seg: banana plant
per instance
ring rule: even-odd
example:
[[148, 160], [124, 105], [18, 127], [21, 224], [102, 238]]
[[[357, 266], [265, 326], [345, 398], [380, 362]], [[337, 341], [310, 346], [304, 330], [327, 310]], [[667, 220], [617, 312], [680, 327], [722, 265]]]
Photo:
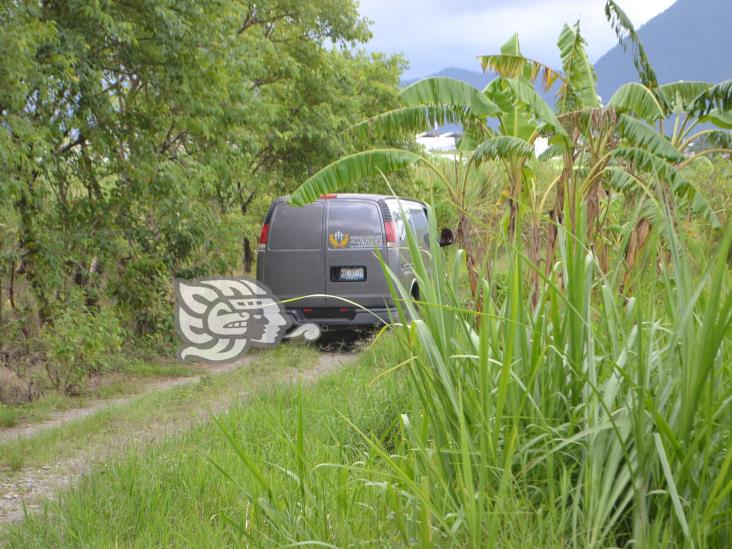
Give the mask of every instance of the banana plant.
[[704, 150], [694, 154], [688, 154], [692, 144], [704, 136], [711, 136], [715, 134], [727, 134], [732, 127], [732, 79], [716, 84], [699, 81], [682, 81], [663, 84], [651, 89], [640, 82], [631, 82], [620, 87], [612, 97], [609, 104], [620, 112], [631, 113], [651, 124], [662, 134], [667, 136], [670, 143], [681, 153], [688, 156], [679, 163], [680, 169], [697, 157], [718, 152], [732, 152], [725, 148], [713, 148]]
[[[531, 263], [538, 267], [540, 261], [543, 199], [537, 197], [534, 173], [530, 165], [534, 155], [534, 143], [541, 136], [546, 136], [559, 149], [566, 149], [570, 141], [570, 136], [552, 109], [535, 89], [536, 82], [540, 79], [543, 90], [548, 91], [557, 81], [561, 81], [561, 89], [573, 94], [576, 88], [567, 79], [571, 76], [567, 72], [563, 74], [539, 62], [522, 56], [518, 36], [514, 35], [502, 46], [499, 54], [480, 56], [479, 60], [484, 71], [491, 71], [499, 75], [485, 87], [484, 93], [501, 108], [494, 140], [510, 139], [525, 150], [525, 154], [494, 155], [494, 159], [502, 165], [509, 185], [507, 194], [508, 212], [508, 237], [512, 238], [517, 233], [522, 233], [516, 228], [521, 218], [527, 219], [528, 257]], [[529, 275], [531, 288], [532, 302], [536, 305], [539, 289], [539, 271], [535, 269]], [[491, 138], [481, 146], [491, 143]]]
[[[655, 124], [660, 134], [667, 135], [672, 145], [681, 153], [687, 153], [692, 143], [705, 135], [710, 135], [732, 129], [732, 79], [717, 84], [699, 81], [682, 81], [660, 84], [639, 37], [629, 18], [613, 0], [607, 0], [605, 8], [606, 16], [623, 46], [630, 42], [634, 51], [634, 62], [641, 82], [632, 82], [620, 87], [610, 100], [609, 105], [619, 111], [630, 112], [651, 124]], [[727, 149], [709, 149], [692, 156], [681, 163], [680, 168], [697, 156], [720, 152], [731, 152]], [[673, 125], [670, 134], [664, 126], [669, 122]]]
[[[660, 84], [639, 37], [628, 17], [613, 0], [607, 0], [605, 9], [607, 17], [622, 44], [630, 42], [634, 51], [634, 61], [640, 81], [624, 84], [613, 94], [608, 105], [620, 115], [622, 133], [625, 140], [615, 153], [616, 160], [637, 167], [635, 174], [616, 172], [611, 179], [613, 188], [625, 191], [657, 188], [666, 208], [674, 210], [674, 197], [686, 198], [691, 203], [691, 211], [706, 217], [713, 227], [720, 227], [719, 220], [708, 201], [684, 178], [680, 171], [696, 158], [718, 152], [732, 152], [723, 146], [708, 149], [691, 154], [690, 149], [693, 143], [703, 137], [728, 139], [732, 123], [732, 80], [716, 84], [698, 81], [683, 81]], [[627, 277], [635, 264], [639, 252], [650, 235], [657, 209], [651, 209], [648, 214], [639, 219], [626, 249]], [[649, 140], [661, 145], [662, 153], [658, 155], [659, 147], [648, 149]]]
[[[384, 175], [422, 162], [439, 177], [458, 213], [457, 240], [465, 250], [472, 295], [478, 294], [480, 273], [466, 193], [470, 174], [489, 159], [502, 166], [509, 186], [506, 190], [509, 239], [522, 234], [518, 228], [523, 213], [529, 213], [529, 257], [538, 266], [544, 204], [553, 189], [556, 195], [548, 224], [546, 250], [546, 272], [552, 269], [558, 230], [563, 224], [576, 231], [574, 213], [582, 200], [588, 205], [587, 226], [588, 238], [603, 266], [608, 264], [601, 236], [603, 199], [609, 202], [612, 192], [635, 193], [655, 188], [656, 180], [667, 195], [687, 196], [694, 210], [704, 213], [715, 223], [715, 216], [707, 201], [678, 172], [688, 160], [682, 155], [699, 123], [710, 122], [725, 127], [732, 124], [730, 113], [732, 85], [700, 86], [693, 84], [657, 85], [657, 79], [628, 17], [610, 0], [605, 10], [621, 41], [629, 38], [635, 47], [635, 58], [642, 82], [623, 85], [604, 107], [596, 91], [596, 76], [587, 55], [579, 24], [563, 26], [557, 42], [562, 62], [561, 72], [521, 55], [518, 36], [512, 36], [497, 54], [478, 57], [483, 69], [498, 74], [483, 91], [456, 79], [437, 77], [422, 79], [400, 91], [401, 106], [356, 124], [350, 131], [365, 139], [410, 137], [434, 124], [461, 123], [465, 133], [458, 146], [459, 158], [448, 168], [409, 148], [369, 149], [339, 159], [308, 178], [289, 198], [293, 204], [305, 204], [326, 193], [334, 192], [359, 179]], [[562, 171], [541, 199], [536, 196], [531, 162], [534, 158], [534, 142], [542, 135], [552, 144], [548, 153], [562, 157]], [[546, 91], [559, 81], [559, 90], [554, 110], [534, 88], [539, 81]], [[663, 130], [664, 121], [672, 111], [685, 117], [676, 121], [673, 136], [667, 137]]]
[[[574, 26], [564, 25], [557, 41], [564, 77], [557, 95], [556, 107], [560, 121], [567, 130], [568, 139], [550, 148], [545, 155], [559, 154], [562, 158], [562, 170], [558, 178], [551, 186], [556, 187], [555, 202], [550, 214], [545, 263], [547, 275], [551, 270], [553, 265], [559, 228], [565, 221], [565, 201], [572, 205], [576, 205], [579, 198], [591, 204], [588, 226], [592, 227], [593, 221], [592, 216], [597, 209], [600, 187], [594, 180], [591, 185], [583, 184], [582, 178], [597, 172], [597, 165], [602, 162], [603, 154], [609, 143], [607, 117], [602, 115], [600, 100], [597, 93], [596, 75], [585, 49], [586, 43], [580, 32], [580, 26], [578, 21]], [[574, 207], [567, 208], [573, 229], [575, 222]], [[585, 190], [584, 194], [577, 189]]]
[[[519, 214], [519, 205], [529, 171], [526, 164], [534, 157], [534, 142], [542, 134], [559, 141], [568, 139], [566, 132], [551, 108], [534, 88], [533, 83], [541, 76], [545, 88], [551, 86], [561, 76], [550, 68], [538, 62], [524, 58], [520, 52], [518, 38], [515, 34], [502, 46], [500, 54], [479, 58], [485, 69], [499, 74], [483, 91], [455, 79], [435, 77], [423, 79], [403, 89], [400, 94], [403, 105], [357, 124], [351, 130], [365, 139], [389, 137], [410, 136], [433, 124], [460, 123], [465, 131], [458, 148], [461, 160], [455, 163], [455, 170], [443, 170], [424, 155], [408, 150], [396, 149], [363, 151], [338, 160], [309, 178], [290, 196], [293, 204], [303, 204], [313, 200], [323, 193], [332, 192], [360, 178], [388, 173], [421, 162], [433, 170], [444, 184], [458, 212], [457, 234], [460, 245], [465, 249], [471, 290], [477, 295], [479, 277], [478, 254], [473, 243], [469, 206], [466, 202], [468, 183], [471, 171], [479, 168], [484, 161], [498, 161], [504, 169], [509, 184], [508, 197], [509, 236], [514, 234]], [[497, 125], [488, 123], [489, 118], [496, 119]]]

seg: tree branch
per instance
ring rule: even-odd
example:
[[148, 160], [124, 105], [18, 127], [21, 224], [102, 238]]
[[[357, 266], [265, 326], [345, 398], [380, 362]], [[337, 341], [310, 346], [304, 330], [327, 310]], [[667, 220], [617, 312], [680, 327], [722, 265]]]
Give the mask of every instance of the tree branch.
[[80, 132], [78, 138], [64, 145], [59, 147], [55, 152], [56, 155], [64, 154], [73, 148], [82, 144], [86, 141], [84, 134]]
[[240, 35], [247, 31], [248, 29], [257, 25], [271, 26], [267, 31], [268, 37], [273, 31], [272, 25], [278, 21], [290, 17], [295, 17], [296, 13], [287, 11], [265, 18], [260, 18], [256, 11], [256, 7], [250, 5], [246, 16], [241, 26], [237, 31], [237, 35]]
[[[250, 191], [249, 195], [246, 200], [242, 201], [240, 205], [242, 215], [246, 215], [247, 210], [253, 199], [255, 194], [255, 191]], [[240, 191], [240, 201], [242, 197], [241, 192]]]

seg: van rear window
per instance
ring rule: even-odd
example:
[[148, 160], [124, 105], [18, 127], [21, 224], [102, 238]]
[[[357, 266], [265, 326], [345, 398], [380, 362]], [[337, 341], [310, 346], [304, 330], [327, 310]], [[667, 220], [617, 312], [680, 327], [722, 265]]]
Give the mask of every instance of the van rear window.
[[274, 250], [301, 250], [305, 249], [318, 250], [322, 248], [323, 237], [322, 233], [323, 207], [322, 203], [314, 203], [301, 207], [290, 207], [285, 204], [278, 205], [274, 213], [270, 228], [269, 239], [269, 249]]
[[[407, 238], [405, 219], [409, 224], [417, 239], [418, 245], [427, 249], [429, 248], [429, 230], [426, 210], [423, 204], [408, 200], [400, 200], [390, 199], [386, 201], [396, 225], [398, 237], [401, 243], [406, 246]], [[402, 211], [405, 215], [405, 218], [402, 217]]]
[[328, 248], [333, 249], [348, 249], [381, 247], [383, 243], [383, 231], [381, 218], [377, 205], [373, 203], [346, 200], [342, 201], [330, 201], [328, 213]]

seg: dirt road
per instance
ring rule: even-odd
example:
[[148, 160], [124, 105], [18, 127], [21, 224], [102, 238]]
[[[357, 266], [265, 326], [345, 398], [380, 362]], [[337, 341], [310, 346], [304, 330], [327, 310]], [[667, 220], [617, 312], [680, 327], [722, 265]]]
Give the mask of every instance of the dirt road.
[[159, 380], [154, 380], [144, 385], [140, 392], [129, 396], [118, 398], [92, 400], [82, 407], [54, 412], [49, 419], [0, 430], [0, 443], [30, 436], [45, 430], [56, 427], [93, 414], [99, 411], [113, 406], [126, 404], [144, 395], [182, 385], [192, 384], [200, 381], [204, 375], [214, 375], [232, 371], [250, 362], [257, 355], [249, 355], [238, 361], [229, 364], [214, 366], [206, 366], [201, 375], [196, 376]]
[[[184, 416], [168, 419], [151, 418], [144, 428], [131, 433], [110, 432], [103, 442], [90, 445], [74, 456], [56, 460], [53, 464], [14, 472], [0, 469], [0, 525], [22, 519], [25, 513], [36, 511], [44, 500], [54, 497], [59, 490], [71, 484], [97, 464], [101, 463], [134, 447], [140, 447], [185, 430], [215, 414], [225, 410], [253, 393], [253, 389], [243, 389], [213, 402], [201, 403], [187, 411]], [[111, 406], [126, 406], [152, 392], [169, 390], [176, 386], [201, 382], [201, 376], [154, 383], [143, 394], [128, 398], [94, 402], [87, 407], [62, 413], [46, 422], [8, 430], [0, 436], [0, 442], [18, 437], [30, 437], [43, 431], [54, 428], [107, 409]], [[314, 365], [306, 368], [288, 368], [279, 370], [268, 378], [260, 390], [280, 384], [289, 384], [300, 380], [304, 383], [310, 383], [338, 369], [355, 358], [356, 354], [346, 353], [322, 352]], [[215, 375], [234, 370], [255, 359], [253, 355], [240, 362], [207, 370], [205, 375]]]

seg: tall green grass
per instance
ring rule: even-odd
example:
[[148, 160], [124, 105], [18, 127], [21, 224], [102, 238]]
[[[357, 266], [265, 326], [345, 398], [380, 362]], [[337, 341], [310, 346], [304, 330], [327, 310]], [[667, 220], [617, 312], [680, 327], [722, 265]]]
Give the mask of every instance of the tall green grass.
[[[621, 268], [602, 274], [588, 245], [581, 207], [577, 213], [577, 231], [560, 233], [558, 261], [544, 281], [536, 307], [527, 294], [527, 271], [531, 268], [517, 245], [511, 251], [506, 287], [497, 292], [484, 279], [480, 311], [465, 307], [460, 284], [464, 259], [459, 251], [450, 265], [439, 251], [425, 260], [411, 234], [409, 240], [422, 301], [414, 303], [395, 275], [389, 279], [400, 306], [396, 335], [402, 354], [388, 375], [403, 371], [413, 400], [398, 416], [398, 427], [386, 443], [362, 433], [370, 448], [369, 457], [350, 472], [358, 480], [375, 488], [377, 493], [354, 492], [352, 504], [382, 511], [380, 538], [396, 530], [401, 545], [493, 547], [517, 546], [624, 547], [723, 547], [732, 545], [732, 352], [731, 348], [732, 296], [726, 259], [732, 237], [729, 229], [705, 271], [693, 276], [672, 223], [667, 223], [657, 257], [650, 257], [651, 268], [637, 274], [632, 298], [620, 292]], [[273, 500], [248, 498], [262, 509], [263, 521], [281, 533], [277, 543], [365, 543], [365, 539], [343, 538], [332, 531], [293, 531], [281, 515], [267, 513]], [[304, 509], [331, 500], [326, 490], [310, 487]], [[298, 435], [290, 444], [296, 454], [306, 434], [298, 415]], [[242, 451], [239, 457], [254, 472], [259, 466]], [[329, 509], [324, 509], [311, 520], [331, 520]], [[439, 249], [432, 215], [432, 250]], [[301, 464], [292, 475], [299, 480], [308, 468]], [[268, 489], [264, 474], [257, 473], [263, 489]], [[304, 520], [299, 510], [287, 520]]]
[[[664, 229], [670, 260], [660, 256], [635, 281], [635, 295], [627, 299], [619, 290], [620, 268], [603, 275], [583, 236], [582, 211], [578, 211], [578, 231], [560, 234], [559, 258], [535, 308], [526, 294], [527, 262], [519, 249], [513, 249], [504, 297], [498, 302], [488, 280], [482, 284], [482, 312], [463, 307], [456, 281], [463, 262], [459, 253], [451, 266], [437, 252], [426, 265], [409, 238], [423, 303], [403, 301], [401, 339], [410, 356], [406, 366], [419, 404], [417, 413], [401, 415], [398, 455], [388, 455], [377, 446], [397, 490], [408, 493], [421, 509], [418, 520], [421, 539], [478, 547], [518, 544], [524, 539], [551, 546], [598, 547], [630, 545], [720, 547], [732, 545], [732, 296], [727, 258], [732, 235], [729, 229], [705, 271], [694, 280], [672, 222]], [[393, 278], [396, 293], [406, 297], [409, 293]], [[432, 249], [438, 250], [433, 222]]]
[[483, 280], [481, 311], [465, 306], [464, 260], [459, 250], [449, 262], [439, 249], [432, 217], [432, 255], [422, 256], [409, 235], [422, 301], [414, 303], [395, 277], [389, 279], [400, 302], [399, 321], [356, 365], [312, 387], [282, 389], [234, 410], [216, 422], [129, 457], [89, 477], [43, 515], [30, 518], [9, 533], [10, 546], [43, 545], [85, 546], [104, 545], [280, 546], [629, 547], [728, 547], [732, 545], [732, 278], [726, 260], [732, 237], [730, 228], [702, 272], [692, 270], [672, 223], [662, 229], [646, 263], [631, 282], [632, 295], [620, 293], [621, 268], [603, 274], [583, 236], [582, 210], [577, 212], [577, 232], [560, 232], [557, 262], [542, 282], [536, 307], [527, 292], [529, 265], [518, 246], [511, 247], [501, 289]]

